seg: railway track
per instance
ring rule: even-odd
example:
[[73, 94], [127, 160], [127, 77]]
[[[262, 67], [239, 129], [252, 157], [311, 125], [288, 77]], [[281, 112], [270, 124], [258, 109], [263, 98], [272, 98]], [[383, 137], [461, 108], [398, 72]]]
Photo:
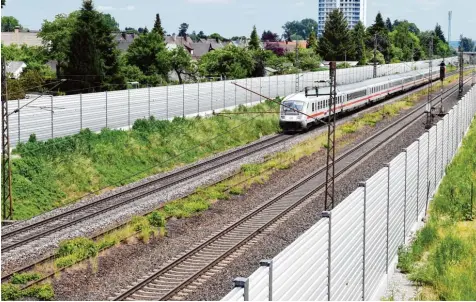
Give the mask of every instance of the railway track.
[[[265, 230], [320, 190], [325, 186], [325, 168], [321, 168], [297, 183], [287, 188], [282, 192], [256, 209], [242, 217], [237, 221], [160, 269], [154, 271], [149, 275], [116, 296], [113, 300], [168, 300], [179, 299], [178, 294], [190, 284]], [[423, 104], [412, 110], [405, 115], [336, 158], [336, 178], [353, 167], [363, 159], [392, 139], [411, 125], [419, 121], [427, 104]], [[443, 93], [443, 99], [447, 99], [457, 91], [457, 84]], [[439, 102], [441, 96], [434, 97], [432, 102]]]
[[153, 180], [129, 189], [67, 211], [60, 214], [49, 217], [24, 227], [6, 231], [2, 233], [2, 245], [1, 249], [2, 255], [28, 243], [84, 221], [93, 217], [100, 215], [137, 200], [188, 180], [195, 178], [236, 161], [250, 155], [264, 150], [291, 139], [293, 135], [279, 134], [265, 140], [253, 143], [244, 147], [222, 155]]
[[[291, 138], [291, 136], [283, 135], [275, 135], [265, 140], [248, 145], [236, 150], [211, 159], [183, 169], [179, 171], [173, 172], [151, 181], [90, 203], [20, 228], [8, 229], [2, 233], [2, 255], [8, 254], [10, 251], [14, 252], [15, 248], [25, 245], [36, 240], [84, 221], [95, 216], [104, 214], [121, 206], [179, 183], [199, 176], [244, 157], [281, 143]], [[2, 282], [6, 281], [15, 273], [22, 272], [31, 269], [38, 263], [42, 263], [51, 260], [55, 255], [45, 258], [34, 264], [26, 266], [2, 276]], [[447, 89], [446, 94], [457, 85], [455, 85]], [[413, 93], [413, 91], [403, 94], [403, 96]], [[40, 280], [48, 279], [49, 274]], [[126, 199], [118, 201], [119, 198], [125, 198]]]

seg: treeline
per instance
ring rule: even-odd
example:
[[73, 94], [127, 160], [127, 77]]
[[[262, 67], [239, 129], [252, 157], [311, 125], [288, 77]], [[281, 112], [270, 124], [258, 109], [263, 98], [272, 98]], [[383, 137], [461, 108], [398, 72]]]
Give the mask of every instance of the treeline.
[[430, 31], [422, 31], [412, 22], [396, 20], [392, 22], [388, 17], [385, 22], [380, 12], [378, 13], [373, 24], [366, 29], [361, 21], [351, 30], [348, 29], [348, 24], [343, 14], [340, 10], [335, 10], [330, 13], [325, 25], [323, 36], [319, 41], [318, 52], [327, 60], [352, 60], [357, 61], [362, 65], [373, 62], [375, 56], [378, 63], [395, 63], [403, 61], [407, 61], [427, 59], [431, 57], [447, 57], [455, 54], [455, 50], [452, 50], [447, 42], [439, 24], [436, 24], [435, 29]]

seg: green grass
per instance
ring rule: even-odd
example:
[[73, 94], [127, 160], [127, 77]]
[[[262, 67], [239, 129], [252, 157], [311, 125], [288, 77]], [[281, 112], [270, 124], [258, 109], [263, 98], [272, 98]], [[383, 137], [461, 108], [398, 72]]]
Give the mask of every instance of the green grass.
[[33, 298], [44, 301], [53, 300], [54, 296], [53, 288], [51, 284], [37, 284], [23, 290], [21, 288], [19, 285], [8, 283], [2, 283], [1, 288], [1, 295], [2, 301], [7, 301], [18, 300], [26, 298]]
[[[101, 189], [117, 187], [172, 168], [190, 163], [206, 156], [251, 142], [265, 135], [271, 134], [279, 131], [278, 114], [237, 114], [239, 115], [216, 116], [209, 118], [176, 118], [172, 121], [159, 121], [152, 118], [136, 121], [131, 131], [104, 129], [97, 134], [85, 129], [76, 135], [40, 142], [32, 137], [30, 142], [18, 145], [14, 152], [21, 157], [13, 160], [13, 194], [15, 205], [14, 219], [26, 219], [72, 202], [87, 193]], [[272, 102], [264, 102], [251, 108], [240, 106], [236, 111], [242, 112], [277, 111], [278, 105]]]
[[28, 273], [19, 273], [21, 274], [14, 273], [10, 281], [13, 284], [26, 284], [31, 281], [39, 280], [41, 278], [41, 274], [37, 273], [30, 273], [26, 272]]
[[[476, 187], [476, 157], [474, 150], [476, 150], [476, 122], [474, 122], [458, 153], [446, 170], [446, 174], [429, 209], [430, 217], [428, 223], [417, 234], [415, 241], [408, 247], [400, 249], [398, 267], [409, 274], [410, 279], [423, 286], [423, 289], [417, 298], [425, 300], [476, 300], [476, 220], [472, 219], [471, 213], [476, 214], [475, 205], [471, 205], [471, 182]], [[474, 203], [476, 204], [476, 188], [473, 193]]]

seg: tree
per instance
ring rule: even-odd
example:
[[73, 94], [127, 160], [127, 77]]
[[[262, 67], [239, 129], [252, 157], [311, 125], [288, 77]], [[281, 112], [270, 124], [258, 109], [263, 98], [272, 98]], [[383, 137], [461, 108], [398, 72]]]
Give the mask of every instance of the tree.
[[250, 36], [250, 41], [248, 45], [249, 49], [253, 50], [257, 50], [260, 49], [260, 43], [257, 32], [256, 27], [257, 26], [253, 26], [253, 29]]
[[53, 21], [44, 20], [40, 31], [37, 35], [41, 38], [44, 46], [48, 49], [49, 55], [51, 58], [57, 61], [57, 77], [60, 77], [62, 70], [67, 59], [67, 54], [70, 47], [71, 35], [78, 17], [80, 11], [75, 11], [69, 14], [58, 14]]
[[40, 75], [46, 78], [53, 78], [54, 75], [50, 67], [49, 68], [46, 64], [50, 58], [48, 52], [45, 47], [39, 46], [27, 46], [25, 43], [20, 46], [13, 44], [5, 47], [2, 43], [1, 50], [2, 56], [8, 61], [21, 61], [25, 62], [27, 66], [23, 72], [30, 70], [34, 70]]
[[338, 9], [334, 9], [328, 16], [322, 37], [319, 42], [319, 53], [327, 60], [344, 60], [346, 56], [352, 57], [353, 47], [351, 40], [350, 33], [348, 29], [348, 24], [343, 13]]
[[296, 34], [294, 34], [290, 36], [291, 40], [292, 41], [297, 41], [304, 40], [304, 37], [300, 35]]
[[387, 18], [386, 21], [386, 27], [389, 32], [393, 31], [393, 26], [391, 21], [390, 18]]
[[387, 27], [386, 26], [382, 16], [380, 12], [376, 16], [374, 24], [367, 29], [367, 37], [368, 35], [367, 44], [367, 49], [374, 49], [375, 39], [377, 39], [377, 45], [378, 49], [384, 56], [386, 61], [390, 63], [391, 57], [391, 50]]
[[192, 63], [192, 59], [190, 55], [186, 49], [180, 46], [171, 51], [170, 56], [170, 62], [172, 70], [176, 72], [179, 79], [179, 83], [182, 84], [183, 82], [182, 75], [194, 76], [196, 71], [196, 67]]
[[195, 31], [194, 31], [190, 34], [190, 38], [191, 38], [193, 42], [198, 42], [199, 40], [199, 39]]
[[178, 36], [185, 37], [186, 37], [188, 28], [190, 26], [186, 23], [182, 23], [179, 28], [179, 31]]
[[278, 41], [278, 34], [274, 33], [269, 30], [267, 31], [263, 31], [261, 38], [261, 41], [266, 42], [264, 41], [274, 42]]
[[296, 21], [286, 22], [283, 26], [284, 33], [283, 36], [285, 40], [289, 41], [293, 40], [292, 36], [296, 34], [295, 39], [301, 37], [300, 39], [301, 41], [304, 37], [308, 37], [311, 31], [317, 29], [317, 23], [315, 20], [311, 19], [304, 19], [300, 21]]
[[145, 26], [143, 32], [141, 33], [145, 34], [149, 33], [149, 31], [147, 27], [148, 26]]
[[265, 46], [265, 50], [269, 50], [273, 52], [276, 56], [280, 57], [285, 55], [286, 51], [284, 47], [279, 46], [279, 44], [275, 43], [267, 43]]
[[209, 76], [219, 76], [229, 78], [236, 78], [234, 79], [244, 78], [250, 76], [254, 68], [254, 62], [251, 53], [246, 49], [237, 47], [232, 44], [230, 44], [222, 48], [209, 52], [200, 58], [199, 69], [202, 74]]
[[131, 34], [139, 34], [143, 32], [143, 28], [136, 29], [131, 27], [125, 27], [124, 31], [126, 32], [124, 33]]
[[445, 43], [446, 43], [446, 40], [443, 32], [440, 25], [437, 23], [435, 27], [435, 30], [434, 30], [436, 37]]
[[199, 33], [197, 35], [198, 38], [201, 39], [206, 39], [208, 38], [207, 35], [205, 35], [203, 31], [199, 31]]
[[468, 52], [472, 51], [475, 47], [475, 44], [473, 40], [469, 38], [461, 36], [460, 41], [460, 46], [464, 52]]
[[5, 0], [1, 0], [1, 7], [2, 9], [5, 4]]
[[253, 49], [251, 52], [254, 63], [254, 66], [251, 75], [254, 77], [261, 77], [265, 76], [266, 70], [265, 72], [266, 62], [273, 56], [275, 56], [273, 52], [268, 50], [264, 50], [259, 48], [257, 49]]
[[318, 26], [317, 22], [313, 19], [308, 18], [306, 19], [301, 20], [301, 25], [302, 25], [300, 33], [297, 33], [303, 37], [308, 37], [313, 30], [317, 30]]
[[102, 14], [103, 18], [104, 18], [104, 22], [109, 26], [111, 32], [117, 32], [121, 29], [119, 29], [119, 24], [115, 19], [114, 17], [109, 14]]
[[366, 55], [367, 51], [365, 42], [366, 40], [366, 30], [364, 25], [360, 20], [355, 26], [352, 31], [352, 43], [355, 51], [354, 55], [354, 59], [356, 59], [359, 63], [357, 64], [362, 65], [368, 64], [367, 63], [367, 59], [368, 59]]
[[214, 33], [209, 36], [207, 37], [209, 38], [214, 39], [218, 42], [217, 43], [222, 41], [226, 41], [227, 39], [222, 36], [221, 35], [217, 33]]
[[64, 77], [75, 80], [66, 82], [67, 87], [73, 89], [85, 89], [89, 91], [103, 90], [112, 88], [117, 89], [124, 85], [124, 79], [120, 73], [118, 55], [118, 51], [109, 26], [105, 21], [102, 14], [95, 10], [91, 1], [85, 0], [73, 28], [67, 54], [67, 64], [64, 68]]
[[[301, 69], [302, 70], [313, 70], [319, 68], [321, 62], [321, 58], [313, 49], [299, 48], [298, 49], [298, 65], [294, 67]], [[293, 52], [289, 52], [285, 55], [287, 56], [289, 62], [295, 62], [295, 53]]]
[[13, 32], [14, 30], [17, 26], [21, 28], [21, 26], [19, 22], [15, 17], [11, 16], [2, 16], [1, 20], [1, 24], [2, 32]]
[[308, 49], [312, 49], [317, 55], [318, 51], [318, 42], [316, 34], [314, 30], [312, 30], [308, 38], [307, 43], [307, 47]]
[[413, 61], [415, 58], [415, 53], [419, 53], [420, 47], [420, 40], [414, 33], [410, 32], [410, 24], [407, 22], [402, 22], [393, 29], [395, 30], [388, 35], [392, 44], [391, 47], [391, 51], [394, 62], [399, 61]]
[[156, 17], [153, 29], [151, 30], [157, 32], [161, 37], [165, 37], [165, 32], [162, 27], [161, 22], [160, 15], [158, 14], [156, 14]]
[[147, 77], [157, 73], [162, 79], [167, 79], [170, 68], [169, 54], [165, 46], [164, 39], [155, 29], [149, 33], [145, 33], [133, 40], [127, 51], [126, 57], [128, 64], [137, 66]]

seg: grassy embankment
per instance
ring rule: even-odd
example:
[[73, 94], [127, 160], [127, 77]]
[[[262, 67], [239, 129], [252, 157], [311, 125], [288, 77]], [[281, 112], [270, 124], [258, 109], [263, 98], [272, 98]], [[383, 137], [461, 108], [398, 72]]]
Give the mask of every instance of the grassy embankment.
[[[404, 272], [408, 273], [411, 280], [423, 287], [417, 298], [423, 300], [476, 300], [476, 157], [476, 122], [473, 122], [470, 132], [464, 140], [462, 147], [446, 170], [446, 174], [430, 207], [428, 223], [420, 230], [411, 246], [399, 250], [399, 268]], [[471, 195], [472, 183], [473, 187], [473, 205], [471, 201]]]
[[[261, 137], [278, 131], [277, 114], [241, 114], [230, 116], [216, 116], [209, 118], [195, 118], [189, 119], [177, 118], [172, 121], [144, 120], [136, 121], [132, 131], [111, 130], [105, 129], [98, 134], [85, 130], [76, 135], [40, 142], [33, 139], [29, 142], [18, 146], [14, 152], [20, 155], [19, 159], [13, 159], [13, 175], [14, 219], [26, 219], [50, 210], [70, 203], [89, 192], [117, 187], [172, 168], [193, 162], [209, 155], [251, 142]], [[277, 111], [279, 106], [272, 102], [264, 102], [251, 108], [241, 106], [237, 111], [242, 112]]]
[[[135, 122], [132, 131], [111, 130], [105, 129], [98, 134], [85, 130], [76, 135], [39, 142], [32, 137], [30, 142], [18, 146], [14, 152], [21, 157], [13, 160], [13, 177], [14, 219], [26, 219], [72, 202], [90, 192], [106, 190], [129, 183], [151, 175], [193, 162], [206, 156], [254, 141], [262, 136], [279, 131], [277, 114], [241, 114], [229, 116], [215, 116], [207, 119], [199, 118], [186, 119], [178, 118], [172, 121], [142, 120]], [[271, 102], [265, 102], [251, 108], [243, 106], [236, 110], [240, 112], [253, 111], [278, 111], [278, 106]], [[453, 82], [457, 76], [447, 78], [445, 83]], [[390, 110], [397, 107], [385, 106]], [[439, 87], [433, 87], [434, 91], [438, 91]], [[352, 123], [346, 127], [356, 127]]]

